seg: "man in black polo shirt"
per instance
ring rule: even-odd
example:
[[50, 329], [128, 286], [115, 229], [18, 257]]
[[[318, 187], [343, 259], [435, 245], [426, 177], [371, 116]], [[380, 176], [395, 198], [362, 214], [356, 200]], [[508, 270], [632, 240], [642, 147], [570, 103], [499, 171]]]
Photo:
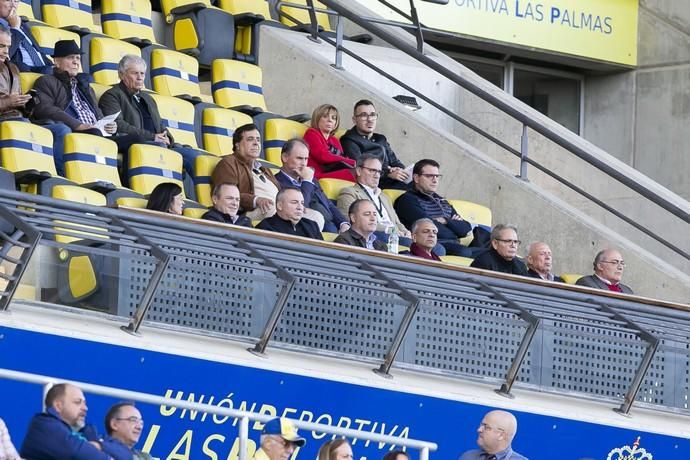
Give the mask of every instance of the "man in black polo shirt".
[[301, 190], [295, 187], [285, 187], [279, 191], [276, 197], [276, 213], [271, 217], [263, 219], [256, 227], [265, 230], [310, 238], [314, 239], [323, 240], [323, 238], [316, 223], [303, 217], [305, 208], [304, 199]]

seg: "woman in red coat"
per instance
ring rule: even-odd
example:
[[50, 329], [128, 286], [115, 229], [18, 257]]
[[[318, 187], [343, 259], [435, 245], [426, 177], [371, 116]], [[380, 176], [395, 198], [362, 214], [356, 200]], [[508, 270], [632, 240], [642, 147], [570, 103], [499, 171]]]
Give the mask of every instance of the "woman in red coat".
[[311, 120], [311, 127], [304, 133], [304, 140], [308, 145], [310, 151], [308, 165], [314, 169], [316, 179], [333, 178], [354, 181], [354, 174], [355, 160], [343, 156], [343, 149], [338, 139], [333, 135], [339, 126], [339, 115], [336, 107], [325, 103], [314, 110]]

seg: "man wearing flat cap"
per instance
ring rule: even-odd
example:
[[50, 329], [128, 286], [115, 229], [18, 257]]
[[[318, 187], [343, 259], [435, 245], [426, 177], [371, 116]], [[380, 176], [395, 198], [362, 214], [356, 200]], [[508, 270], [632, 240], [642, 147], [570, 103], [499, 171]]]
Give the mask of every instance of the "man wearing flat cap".
[[[82, 52], [77, 44], [72, 40], [61, 40], [55, 43], [53, 58], [55, 65], [52, 75], [45, 75], [36, 80], [34, 88], [38, 97], [38, 101], [33, 113], [33, 117], [36, 121], [49, 120], [64, 123], [74, 132], [78, 132], [96, 135], [101, 135], [101, 131], [95, 126], [97, 121], [104, 116], [98, 106], [95, 93], [89, 85], [91, 76], [81, 72], [81, 60]], [[126, 151], [131, 144], [143, 141], [140, 136], [127, 135], [113, 137], [120, 151]], [[110, 135], [117, 131], [117, 124], [113, 122], [105, 125], [104, 130]], [[56, 164], [59, 173], [62, 169], [62, 158], [56, 158]]]
[[291, 457], [295, 449], [306, 445], [306, 439], [299, 436], [293, 422], [285, 418], [274, 418], [265, 424], [261, 434], [260, 443], [261, 447], [255, 453], [253, 460], [285, 460]]

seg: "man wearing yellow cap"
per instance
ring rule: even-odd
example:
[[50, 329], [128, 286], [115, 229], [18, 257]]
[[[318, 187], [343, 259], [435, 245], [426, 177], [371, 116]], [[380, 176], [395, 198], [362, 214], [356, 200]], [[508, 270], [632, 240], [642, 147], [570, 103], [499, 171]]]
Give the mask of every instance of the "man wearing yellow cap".
[[284, 418], [275, 418], [265, 424], [261, 434], [260, 441], [261, 446], [254, 455], [253, 460], [287, 460], [292, 454], [297, 447], [301, 447], [306, 444], [306, 440], [298, 435], [297, 430], [292, 421]]

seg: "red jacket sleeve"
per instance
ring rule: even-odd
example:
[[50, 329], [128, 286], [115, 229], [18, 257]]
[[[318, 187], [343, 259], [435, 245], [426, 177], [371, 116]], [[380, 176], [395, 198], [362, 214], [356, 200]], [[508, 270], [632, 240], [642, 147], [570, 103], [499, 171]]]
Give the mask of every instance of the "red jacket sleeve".
[[337, 162], [344, 162], [354, 167], [355, 165], [355, 161], [342, 155], [343, 150], [341, 145], [337, 138], [333, 137], [329, 139], [330, 143], [338, 149], [341, 153], [340, 155], [332, 154], [329, 150], [327, 141], [320, 132], [310, 127], [304, 134], [304, 141], [308, 144], [310, 152], [309, 155], [309, 163], [317, 165], [321, 169], [321, 165], [329, 164]]

